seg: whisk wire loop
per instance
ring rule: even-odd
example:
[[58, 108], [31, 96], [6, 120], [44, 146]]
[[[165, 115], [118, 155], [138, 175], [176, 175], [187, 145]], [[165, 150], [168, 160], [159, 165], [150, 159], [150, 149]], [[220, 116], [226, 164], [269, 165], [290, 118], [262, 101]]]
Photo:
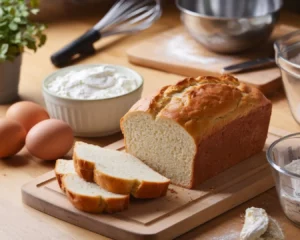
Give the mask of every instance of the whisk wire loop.
[[145, 29], [151, 26], [162, 14], [161, 4], [161, 0], [118, 0], [107, 13], [94, 27], [74, 41], [69, 44], [51, 56], [51, 60], [53, 64], [59, 67], [68, 64], [74, 57], [79, 55], [80, 57], [93, 54], [95, 50], [92, 44], [101, 38], [116, 34], [131, 34]]

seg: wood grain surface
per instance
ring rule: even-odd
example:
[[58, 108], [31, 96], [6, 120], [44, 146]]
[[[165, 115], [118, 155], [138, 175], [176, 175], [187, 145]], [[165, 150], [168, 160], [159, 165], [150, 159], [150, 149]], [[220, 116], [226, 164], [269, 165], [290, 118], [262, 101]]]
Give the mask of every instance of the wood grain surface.
[[[29, 155], [24, 148], [20, 153], [10, 159], [0, 160], [0, 205], [5, 208], [5, 212], [18, 212], [13, 220], [7, 220], [7, 222], [12, 221], [17, 224], [25, 224], [22, 220], [22, 214], [19, 209], [23, 209], [35, 219], [44, 223], [45, 228], [33, 228], [37, 238], [29, 238], [40, 240], [39, 235], [46, 231], [55, 238], [53, 231], [64, 233], [57, 239], [96, 240], [102, 240], [107, 238], [44, 214], [22, 204], [21, 191], [21, 185], [53, 169], [55, 162], [44, 162]], [[44, 105], [41, 89], [41, 84], [44, 78], [55, 70], [49, 59], [51, 54], [83, 33], [100, 19], [100, 15], [90, 15], [86, 13], [87, 17], [73, 18], [63, 21], [55, 21], [47, 26], [48, 43], [35, 54], [28, 52], [24, 54], [21, 74], [20, 91], [21, 99], [31, 100]], [[182, 76], [136, 66], [129, 63], [126, 56], [126, 50], [142, 41], [167, 30], [180, 26], [179, 12], [172, 5], [164, 10], [163, 17], [151, 28], [141, 33], [127, 37], [113, 37], [102, 40], [96, 44], [97, 54], [79, 63], [109, 63], [118, 64], [130, 67], [143, 75], [145, 82], [143, 95], [147, 95], [163, 85], [177, 82]], [[231, 235], [233, 240], [237, 239], [238, 234], [235, 229], [240, 229], [242, 225], [242, 216], [246, 208], [253, 206], [266, 208], [267, 212], [278, 221], [283, 228], [287, 240], [298, 239], [300, 230], [286, 219], [280, 207], [274, 188], [239, 206], [179, 237], [181, 239], [221, 240], [222, 236]], [[283, 90], [274, 93], [270, 99], [273, 103], [273, 111], [271, 121], [272, 126], [292, 132], [300, 132], [300, 127], [292, 117]], [[283, 12], [280, 22], [300, 28], [300, 16], [287, 12]], [[80, 139], [104, 146], [122, 138], [120, 133], [104, 138], [86, 139]], [[4, 116], [8, 105], [0, 105], [0, 116]], [[0, 233], [7, 230], [0, 225]], [[2, 222], [6, 219], [5, 214], [1, 215]], [[7, 202], [11, 205], [4, 205], [3, 201]], [[10, 235], [10, 229], [9, 232], [3, 234]]]
[[[274, 54], [273, 44], [274, 40], [282, 36], [295, 30], [296, 28], [284, 25], [277, 25], [269, 42], [258, 47], [257, 51], [250, 50], [239, 54], [231, 55], [218, 54], [208, 50], [193, 39], [187, 32], [183, 26], [178, 27], [161, 33], [134, 46], [127, 51], [129, 61], [135, 64], [172, 73], [180, 74], [186, 76], [192, 76], [207, 75], [218, 76], [222, 73], [222, 69], [227, 66], [259, 58], [270, 57]], [[281, 87], [280, 72], [276, 66], [272, 66], [268, 68], [257, 69], [254, 71], [248, 71], [232, 74], [243, 82], [249, 84], [258, 88], [266, 94], [272, 93]]]

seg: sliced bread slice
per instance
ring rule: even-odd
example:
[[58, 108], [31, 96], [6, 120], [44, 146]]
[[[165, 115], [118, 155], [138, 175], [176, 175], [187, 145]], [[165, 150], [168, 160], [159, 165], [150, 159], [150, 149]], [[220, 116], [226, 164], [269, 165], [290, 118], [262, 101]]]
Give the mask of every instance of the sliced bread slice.
[[153, 170], [137, 158], [127, 153], [104, 148], [97, 146], [81, 142], [76, 142], [73, 153], [73, 157], [75, 164], [75, 168], [78, 174], [87, 181], [91, 181], [93, 180], [100, 186], [111, 192], [122, 194], [131, 194], [136, 198], [155, 198], [163, 196], [166, 194], [170, 180], [161, 175]]
[[71, 160], [57, 159], [55, 165], [55, 170], [56, 178], [58, 182], [60, 188], [64, 191], [62, 181], [63, 176], [67, 174], [76, 174], [76, 172], [74, 166], [74, 162]]
[[56, 161], [55, 170], [56, 175], [60, 188], [66, 193], [67, 197], [72, 204], [79, 210], [91, 213], [98, 213], [105, 212], [109, 213], [118, 212], [128, 208], [129, 202], [129, 195], [124, 195], [112, 193], [107, 191], [96, 184], [88, 182], [83, 179], [76, 174], [74, 166], [74, 162], [71, 160], [66, 160], [60, 159]]

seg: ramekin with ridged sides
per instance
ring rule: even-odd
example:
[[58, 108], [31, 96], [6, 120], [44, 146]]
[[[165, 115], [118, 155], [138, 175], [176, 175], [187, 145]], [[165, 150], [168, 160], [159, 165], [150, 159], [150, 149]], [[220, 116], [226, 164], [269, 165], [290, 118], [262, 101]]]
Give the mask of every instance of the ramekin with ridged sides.
[[[141, 96], [143, 87], [143, 80], [142, 76], [133, 70], [122, 66], [105, 64], [89, 64], [87, 65], [78, 65], [64, 68], [57, 71], [48, 76], [43, 82], [43, 94], [46, 106], [50, 117], [62, 120], [69, 124], [73, 128], [74, 136], [87, 137], [98, 137], [110, 135], [120, 131], [120, 119]], [[123, 73], [132, 77], [137, 81], [137, 88], [129, 93], [115, 97], [91, 100], [89, 99], [76, 99], [59, 96], [47, 89], [47, 84], [58, 76], [63, 75], [70, 71], [76, 71], [92, 67], [103, 66], [103, 65], [112, 67], [121, 73]]]

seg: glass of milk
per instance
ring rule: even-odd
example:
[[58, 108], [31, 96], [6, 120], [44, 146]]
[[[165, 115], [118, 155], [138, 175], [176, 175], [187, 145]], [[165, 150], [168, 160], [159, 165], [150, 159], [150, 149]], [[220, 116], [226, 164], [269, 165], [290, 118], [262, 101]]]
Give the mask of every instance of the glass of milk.
[[291, 111], [296, 121], [300, 124], [300, 30], [293, 32], [288, 34], [280, 38], [274, 43], [276, 62], [281, 71], [282, 80]]
[[286, 216], [298, 226], [300, 227], [300, 133], [295, 133], [282, 138], [276, 141], [268, 148], [267, 153], [267, 159], [272, 168], [272, 170], [276, 186], [277, 193], [283, 210]]

